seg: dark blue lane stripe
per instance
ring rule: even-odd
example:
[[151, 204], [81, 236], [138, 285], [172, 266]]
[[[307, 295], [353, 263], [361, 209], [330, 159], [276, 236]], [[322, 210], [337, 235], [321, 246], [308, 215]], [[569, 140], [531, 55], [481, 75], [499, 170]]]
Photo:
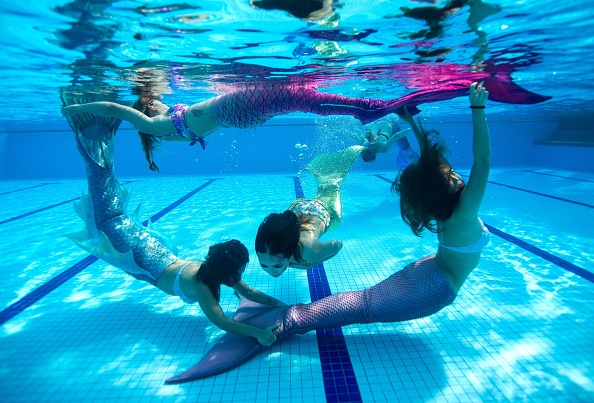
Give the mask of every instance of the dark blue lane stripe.
[[40, 184], [24, 188], [14, 190], [0, 193], [0, 195], [4, 195], [17, 192], [35, 188], [56, 184], [61, 184], [59, 183], [42, 183]]
[[575, 178], [559, 175], [545, 173], [539, 172], [532, 170], [523, 170], [521, 171], [535, 174], [548, 176], [560, 178], [570, 180], [580, 181], [583, 182], [594, 183], [594, 181], [585, 179]]
[[532, 253], [583, 278], [594, 283], [594, 273], [588, 271], [559, 257], [552, 254], [511, 235], [504, 232], [488, 224], [484, 223], [490, 232]]
[[[574, 204], [590, 208], [594, 208], [594, 205], [589, 204], [573, 200], [563, 198], [551, 195], [530, 190], [492, 181], [488, 181], [488, 183], [516, 190], [549, 198], [556, 200]], [[461, 174], [461, 176], [468, 177], [470, 175], [465, 175]]]
[[[330, 329], [320, 329], [316, 330], [316, 335], [320, 357], [325, 392], [327, 402], [362, 402], [362, 398], [344, 335], [341, 328], [332, 328]], [[319, 264], [307, 270], [310, 294], [312, 302], [327, 296], [332, 295], [323, 264]]]
[[93, 255], [89, 255], [68, 269], [46, 282], [0, 312], [0, 326], [22, 312], [29, 307], [72, 278], [86, 268], [98, 260], [98, 258]]
[[[578, 205], [590, 208], [594, 208], [594, 205], [572, 200], [559, 197], [542, 193], [529, 190], [496, 182], [488, 181], [489, 183], [505, 187], [512, 189], [529, 193], [549, 198], [561, 201]], [[467, 176], [466, 174], [461, 176]]]
[[[504, 232], [494, 227], [483, 222], [490, 232], [546, 260], [581, 277], [589, 281], [594, 282], [594, 273], [593, 273], [563, 259], [541, 249], [518, 238]], [[392, 183], [391, 181], [378, 174], [374, 176], [387, 182]]]
[[[89, 255], [83, 259], [37, 288], [26, 295], [0, 312], [0, 326], [29, 307], [72, 278], [99, 259], [93, 255]], [[151, 221], [155, 222], [166, 214], [197, 193], [214, 182], [217, 179], [211, 179], [167, 207], [160, 212], [151, 217]], [[147, 226], [148, 220], [144, 220], [143, 225]]]
[[[208, 186], [216, 181], [218, 179], [208, 179], [205, 183], [200, 186], [178, 200], [159, 212], [152, 216], [151, 219], [152, 222], [155, 222], [187, 200]], [[142, 224], [146, 226], [148, 222], [146, 221]]]
[[[0, 225], [4, 224], [24, 218], [34, 214], [48, 210], [74, 201], [80, 199], [80, 197], [77, 197], [51, 205], [32, 211], [7, 219], [0, 221]], [[130, 181], [123, 181], [122, 184], [126, 184], [136, 182], [132, 180]]]
[[[590, 208], [594, 208], [594, 205], [589, 204], [573, 200], [563, 198], [551, 195], [530, 190], [492, 181], [488, 181], [488, 183], [516, 190], [549, 198], [556, 200], [574, 204]], [[464, 177], [468, 177], [470, 175], [459, 174]]]
[[[315, 330], [320, 356], [325, 393], [327, 402], [362, 402], [362, 399], [344, 336], [341, 328]], [[330, 288], [323, 264], [321, 263], [307, 270], [310, 294], [312, 302], [332, 294]], [[293, 177], [296, 198], [305, 198], [304, 193], [298, 177]]]
[[0, 221], [0, 225], [4, 224], [24, 218], [37, 213], [41, 212], [60, 206], [74, 201], [80, 199], [80, 197], [76, 197], [65, 201], [48, 206], [32, 211], [7, 219]]

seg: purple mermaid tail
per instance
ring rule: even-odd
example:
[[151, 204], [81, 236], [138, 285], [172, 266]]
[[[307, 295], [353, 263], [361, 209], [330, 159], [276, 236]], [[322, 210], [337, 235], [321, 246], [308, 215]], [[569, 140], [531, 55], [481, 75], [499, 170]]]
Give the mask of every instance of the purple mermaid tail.
[[297, 80], [260, 80], [236, 85], [233, 91], [212, 100], [210, 108], [213, 116], [222, 127], [250, 128], [258, 126], [275, 116], [295, 112], [313, 113], [319, 115], [351, 115], [366, 125], [391, 113], [403, 115], [405, 106], [413, 116], [421, 111], [416, 107], [421, 104], [451, 99], [467, 95], [469, 85], [475, 80], [483, 80], [492, 100], [500, 102], [526, 104], [532, 104], [545, 101], [551, 98], [533, 93], [522, 88], [511, 81], [511, 77], [507, 74], [469, 73], [464, 74], [450, 73], [449, 81], [443, 81], [432, 88], [419, 90], [397, 99], [387, 100], [360, 98], [353, 98], [318, 92], [313, 84]]
[[373, 286], [360, 291], [338, 293], [307, 304], [298, 304], [290, 307], [286, 314], [282, 315], [283, 323], [274, 331], [278, 338], [293, 333], [303, 334], [315, 329], [339, 327], [356, 323], [397, 322], [412, 320], [432, 315], [453, 302], [456, 295], [445, 276], [432, 257], [426, 257], [408, 265], [404, 268], [381, 282]]
[[[166, 380], [167, 384], [181, 383], [201, 379], [221, 373], [226, 372], [240, 365], [262, 351], [263, 347], [255, 338], [240, 336], [229, 333], [225, 333], [217, 342], [203, 357], [200, 362], [193, 367], [182, 373]], [[285, 310], [288, 308], [275, 308], [250, 301], [238, 295], [241, 301], [240, 305], [234, 317], [235, 320], [244, 322], [264, 314], [268, 314], [272, 311], [277, 312], [277, 321], [283, 309]]]
[[[369, 288], [359, 291], [338, 293], [307, 304], [299, 304], [289, 307], [273, 308], [243, 300], [234, 318], [250, 325], [262, 328], [278, 325], [274, 332], [279, 339], [291, 334], [303, 334], [315, 329], [334, 328], [359, 323], [392, 322], [406, 321], [432, 315], [453, 302], [456, 296], [443, 273], [431, 257], [426, 257], [408, 265], [385, 280]], [[257, 354], [262, 348], [255, 339], [225, 334], [199, 363], [187, 371], [166, 381], [168, 383], [179, 383], [200, 379], [233, 369]]]

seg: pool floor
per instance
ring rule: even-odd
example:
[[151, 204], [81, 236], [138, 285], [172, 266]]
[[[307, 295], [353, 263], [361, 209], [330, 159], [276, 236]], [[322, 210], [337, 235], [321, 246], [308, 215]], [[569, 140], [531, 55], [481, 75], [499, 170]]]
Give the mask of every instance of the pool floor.
[[[594, 402], [594, 174], [527, 167], [493, 169], [480, 216], [493, 234], [477, 269], [470, 276], [453, 304], [430, 317], [404, 323], [357, 325], [282, 339], [237, 369], [210, 378], [171, 386], [163, 381], [195, 365], [223, 333], [208, 321], [197, 305], [187, 305], [85, 253], [63, 235], [83, 228], [71, 205], [87, 187], [84, 180], [0, 182], [0, 232], [4, 271], [0, 291], [0, 402], [262, 402], [415, 401], [440, 402], [517, 401]], [[186, 259], [204, 259], [209, 245], [236, 237], [249, 248], [251, 260], [243, 277], [248, 284], [287, 303], [310, 302], [312, 290], [307, 271], [290, 269], [276, 280], [258, 267], [253, 242], [260, 221], [271, 211], [281, 212], [292, 203], [300, 186], [307, 197], [315, 197], [315, 182], [310, 175], [280, 175], [120, 178], [132, 192], [131, 207], [141, 202], [143, 219], [158, 213], [154, 227], [177, 244], [177, 255]], [[377, 283], [412, 261], [436, 251], [436, 237], [431, 233], [417, 239], [399, 217], [398, 198], [389, 192], [395, 172], [368, 173], [352, 172], [342, 186], [343, 220], [339, 228], [323, 237], [341, 239], [345, 245], [339, 254], [315, 270], [329, 285], [329, 293], [362, 289]], [[222, 309], [232, 316], [239, 302], [230, 289], [222, 290]]]

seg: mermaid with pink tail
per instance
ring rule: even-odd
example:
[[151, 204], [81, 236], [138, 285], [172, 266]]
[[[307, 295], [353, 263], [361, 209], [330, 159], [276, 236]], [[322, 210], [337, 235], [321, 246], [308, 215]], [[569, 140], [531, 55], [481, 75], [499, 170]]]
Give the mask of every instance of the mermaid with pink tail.
[[[160, 140], [185, 142], [191, 145], [199, 143], [204, 150], [206, 143], [204, 138], [222, 128], [231, 127], [243, 129], [256, 127], [276, 116], [297, 112], [311, 113], [323, 116], [337, 115], [352, 116], [365, 125], [392, 113], [403, 116], [405, 106], [412, 116], [419, 113], [418, 105], [452, 99], [468, 94], [468, 86], [474, 81], [484, 81], [486, 87], [490, 89], [490, 99], [499, 102], [517, 104], [536, 104], [552, 98], [531, 92], [512, 82], [511, 74], [521, 62], [508, 61], [502, 64], [493, 59], [485, 62], [484, 71], [471, 71], [470, 66], [453, 64], [426, 65], [411, 63], [380, 67], [370, 70], [364, 68], [353, 73], [347, 73], [329, 68], [295, 75], [296, 70], [289, 70], [284, 78], [269, 78], [272, 73], [270, 69], [262, 66], [249, 66], [237, 63], [227, 68], [220, 67], [222, 75], [239, 69], [238, 78], [243, 72], [244, 76], [238, 83], [215, 82], [215, 89], [224, 94], [192, 105], [177, 104], [170, 108], [158, 100], [158, 96], [146, 94], [132, 107], [110, 102], [98, 102], [64, 107], [61, 112], [67, 117], [87, 112], [103, 117], [123, 119], [130, 122], [138, 129], [143, 141], [143, 147], [151, 170], [158, 170], [153, 160], [153, 152]], [[417, 90], [402, 97], [389, 100], [348, 97], [321, 92], [317, 90], [330, 80], [349, 78], [351, 74], [364, 79], [387, 79]], [[533, 59], [528, 59], [523, 65], [534, 63]], [[307, 68], [321, 67], [313, 65]]]
[[391, 113], [403, 115], [405, 106], [413, 116], [419, 112], [417, 105], [456, 98], [468, 94], [468, 86], [472, 81], [483, 80], [486, 88], [490, 88], [491, 99], [500, 102], [519, 104], [535, 104], [551, 99], [526, 90], [513, 83], [508, 73], [494, 72], [464, 72], [455, 66], [444, 66], [438, 69], [430, 68], [422, 76], [430, 75], [438, 84], [428, 88], [423, 88], [402, 97], [390, 100], [346, 97], [317, 91], [317, 80], [309, 77], [289, 77], [282, 79], [260, 79], [232, 85], [232, 91], [220, 96], [188, 106], [179, 104], [169, 110], [156, 100], [151, 100], [148, 107], [161, 113], [149, 116], [138, 110], [112, 102], [99, 102], [63, 107], [62, 112], [66, 117], [86, 112], [105, 117], [119, 118], [130, 122], [142, 132], [168, 140], [196, 143], [222, 127], [249, 128], [257, 126], [276, 116], [296, 112], [311, 113], [324, 116], [335, 115], [353, 116], [364, 124], [377, 120]]
[[[235, 319], [255, 327], [262, 328], [279, 325], [273, 332], [278, 339], [294, 334], [303, 334], [316, 329], [330, 329], [355, 324], [364, 324], [382, 322], [388, 323], [406, 321], [425, 317], [436, 313], [453, 302], [456, 295], [441, 269], [437, 266], [433, 257], [428, 256], [410, 264], [378, 284], [360, 291], [345, 292], [331, 295], [308, 304], [299, 304], [288, 307], [272, 308], [250, 302], [242, 298]], [[196, 366], [175, 377], [168, 379], [166, 383], [179, 383], [200, 379], [230, 370], [251, 358], [262, 350], [262, 346], [253, 340], [232, 335], [224, 335]]]
[[[421, 154], [419, 160], [408, 165], [393, 182], [392, 189], [400, 195], [400, 209], [403, 220], [418, 237], [424, 229], [437, 233], [439, 242], [436, 254], [426, 256], [409, 264], [378, 284], [360, 291], [343, 292], [325, 297], [311, 303], [270, 309], [241, 302], [235, 318], [245, 323], [260, 328], [276, 326], [273, 331], [278, 339], [293, 333], [303, 334], [315, 329], [334, 328], [352, 324], [407, 321], [433, 315], [453, 302], [466, 279], [478, 264], [482, 250], [489, 243], [490, 233], [477, 215], [487, 186], [490, 169], [490, 137], [485, 114], [486, 102], [489, 94], [480, 82], [469, 86], [469, 97], [473, 123], [473, 141], [472, 150], [474, 159], [468, 184], [455, 172], [444, 157], [447, 150], [443, 144], [430, 141], [430, 133], [418, 126], [406, 108], [403, 118], [411, 127], [420, 146]], [[196, 366], [175, 377], [168, 379], [167, 383], [176, 383], [199, 379], [232, 369], [258, 353], [262, 349], [246, 339], [234, 339], [233, 344], [224, 336], [203, 358]]]

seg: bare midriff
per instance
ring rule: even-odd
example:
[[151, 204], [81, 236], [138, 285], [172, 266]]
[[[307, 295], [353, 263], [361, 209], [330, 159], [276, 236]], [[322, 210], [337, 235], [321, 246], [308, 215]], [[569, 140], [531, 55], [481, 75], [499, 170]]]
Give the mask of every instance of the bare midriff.
[[214, 118], [209, 107], [212, 99], [206, 101], [200, 102], [189, 107], [186, 112], [186, 122], [191, 131], [200, 137], [206, 137], [222, 127], [218, 123]]

